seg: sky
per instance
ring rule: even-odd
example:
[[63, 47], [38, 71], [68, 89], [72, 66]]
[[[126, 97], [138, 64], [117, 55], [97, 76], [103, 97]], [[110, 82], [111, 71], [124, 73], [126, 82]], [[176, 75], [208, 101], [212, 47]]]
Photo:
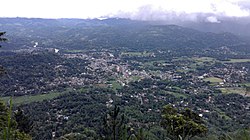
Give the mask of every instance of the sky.
[[1, 8], [0, 17], [17, 17], [40, 18], [84, 18], [82, 19], [91, 18], [105, 18], [110, 17], [127, 18], [139, 20], [180, 20], [195, 21], [200, 20], [200, 18], [209, 22], [215, 22], [219, 23], [221, 18], [231, 18], [250, 17], [250, 0], [0, 0]]

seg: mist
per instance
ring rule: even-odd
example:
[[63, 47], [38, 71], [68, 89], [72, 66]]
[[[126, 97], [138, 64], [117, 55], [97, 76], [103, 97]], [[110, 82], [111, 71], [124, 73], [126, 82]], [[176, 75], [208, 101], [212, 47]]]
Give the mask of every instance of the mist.
[[118, 11], [116, 13], [112, 13], [110, 17], [117, 17], [133, 19], [138, 20], [155, 21], [182, 22], [182, 21], [203, 22], [220, 23], [220, 20], [222, 20], [230, 18], [234, 19], [238, 19], [246, 17], [250, 17], [250, 2], [245, 0], [246, 1], [234, 0], [205, 0], [199, 1], [201, 0], [191, 0], [187, 1], [177, 0], [173, 1], [169, 0], [159, 0], [157, 1], [153, 1], [139, 4], [136, 10], [127, 10], [126, 8], [122, 9], [122, 8]]
[[174, 20], [183, 21], [201, 21], [214, 22], [219, 23], [220, 19], [227, 18], [231, 18], [250, 17], [250, 1], [246, 0], [178, 0], [110, 0], [94, 0], [90, 1], [84, 0], [75, 0], [71, 1], [67, 0], [52, 0], [54, 1], [46, 0], [41, 1], [39, 0], [25, 0], [21, 1], [17, 0], [9, 0], [1, 2], [3, 6], [1, 10], [5, 12], [0, 12], [0, 17], [19, 17], [52, 18], [81, 18], [85, 19], [88, 18], [92, 19], [95, 18], [106, 17], [127, 18], [136, 20], [157, 21], [176, 21]]
[[204, 31], [219, 32], [230, 32], [242, 35], [246, 35], [250, 36], [250, 31], [248, 32], [250, 20], [250, 0], [94, 0], [90, 1], [84, 0], [43, 0], [44, 1], [38, 0], [9, 0], [1, 2], [3, 12], [0, 13], [0, 17], [17, 17], [40, 18], [70, 18], [91, 19], [100, 18], [98, 19], [115, 18], [125, 18], [135, 20], [149, 21], [155, 24], [175, 24], [193, 28]]

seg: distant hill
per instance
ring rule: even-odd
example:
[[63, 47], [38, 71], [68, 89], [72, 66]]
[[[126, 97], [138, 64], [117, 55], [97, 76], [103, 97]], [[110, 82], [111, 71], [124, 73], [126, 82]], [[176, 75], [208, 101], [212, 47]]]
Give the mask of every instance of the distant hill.
[[215, 48], [223, 46], [235, 47], [241, 45], [247, 45], [244, 41], [237, 36], [231, 33], [218, 33], [204, 32], [175, 25], [153, 25], [148, 22], [139, 21], [135, 21], [127, 19], [106, 19], [102, 20], [96, 19], [85, 19], [87, 20], [79, 19], [40, 19], [36, 18], [32, 19], [24, 18], [0, 18], [0, 29], [7, 32], [7, 37], [9, 38], [8, 49], [15, 49], [31, 47], [33, 46], [34, 42], [39, 42], [38, 47], [74, 48], [80, 49], [86, 47], [105, 47], [107, 48], [112, 47], [134, 49], [169, 49], [188, 48], [192, 49], [203, 48]]
[[231, 20], [227, 19], [221, 20], [220, 23], [202, 22], [185, 22], [178, 24], [189, 28], [191, 28], [205, 32], [221, 33], [222, 32], [229, 32], [242, 37], [245, 37], [245, 39], [248, 37], [250, 37], [250, 29], [249, 31], [250, 25], [250, 20], [248, 19], [242, 18], [244, 19], [234, 19], [236, 20], [229, 19]]

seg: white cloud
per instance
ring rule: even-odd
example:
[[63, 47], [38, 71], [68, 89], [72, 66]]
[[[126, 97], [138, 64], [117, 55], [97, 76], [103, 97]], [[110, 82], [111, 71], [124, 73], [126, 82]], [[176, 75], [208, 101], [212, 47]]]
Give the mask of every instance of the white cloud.
[[183, 20], [197, 20], [197, 14], [211, 14], [220, 17], [224, 16], [229, 17], [246, 17], [250, 15], [249, 9], [244, 6], [246, 4], [250, 4], [247, 0], [5, 0], [1, 2], [2, 7], [1, 8], [0, 17], [30, 17], [53, 18], [94, 18], [106, 16], [113, 17], [125, 17], [134, 19], [153, 20], [162, 20], [178, 18], [183, 18]]
[[217, 18], [213, 16], [210, 16], [206, 18], [207, 21], [213, 23], [220, 23], [220, 22]]

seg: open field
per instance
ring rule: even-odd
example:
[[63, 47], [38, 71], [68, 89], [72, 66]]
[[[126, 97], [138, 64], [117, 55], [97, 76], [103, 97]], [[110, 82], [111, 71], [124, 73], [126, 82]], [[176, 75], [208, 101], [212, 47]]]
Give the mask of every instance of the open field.
[[152, 55], [152, 53], [144, 52], [122, 52], [121, 55], [124, 56], [133, 56], [140, 57], [144, 57]]
[[211, 62], [216, 61], [216, 59], [211, 57], [193, 57], [192, 59], [199, 62]]
[[243, 83], [240, 85], [250, 87], [250, 83]]
[[222, 61], [220, 62], [227, 63], [239, 63], [250, 62], [250, 59], [231, 59], [228, 61]]
[[223, 80], [219, 78], [215, 77], [208, 77], [210, 78], [205, 78], [204, 81], [210, 81], [212, 83], [218, 83], [223, 82]]
[[[61, 95], [63, 93], [55, 92], [54, 93], [42, 94], [38, 95], [34, 95], [30, 96], [28, 95], [16, 97], [13, 97], [13, 103], [16, 105], [24, 104], [28, 104], [32, 102], [39, 102], [45, 100], [50, 100], [55, 98]], [[1, 99], [7, 102], [10, 98], [11, 97], [4, 97]]]
[[160, 90], [160, 93], [166, 94], [170, 94], [175, 96], [177, 98], [187, 98], [187, 95], [176, 92], [168, 91]]
[[158, 60], [156, 61], [152, 61], [144, 62], [141, 68], [145, 69], [149, 69], [154, 70], [163, 68], [167, 66], [172, 65], [168, 63], [167, 64], [165, 60]]
[[133, 81], [138, 81], [142, 78], [139, 76], [133, 76], [131, 77], [131, 81], [135, 82]]
[[[13, 97], [13, 103], [14, 105], [27, 104], [34, 102], [40, 102], [44, 100], [51, 100], [55, 98], [60, 96], [61, 95], [68, 93], [72, 90], [74, 90], [70, 88], [66, 88], [65, 91], [61, 92], [51, 92], [46, 94], [32, 95], [28, 95]], [[0, 99], [6, 102], [10, 99], [10, 96], [6, 96], [8, 97], [1, 97]], [[88, 89], [84, 88], [80, 88], [82, 89], [80, 89], [76, 90], [80, 92], [84, 92]]]
[[175, 92], [167, 92], [167, 94], [171, 94], [175, 96], [177, 98], [181, 98], [181, 97], [185, 99], [186, 97], [187, 99], [187, 96], [183, 94]]
[[84, 50], [65, 50], [65, 52], [72, 53], [82, 53], [87, 51]]
[[193, 57], [192, 59], [198, 62], [204, 62], [202, 63], [207, 62], [215, 62], [230, 63], [237, 63], [250, 62], [250, 59], [231, 59], [228, 61], [220, 61], [214, 58], [210, 57]]
[[112, 84], [112, 88], [115, 90], [123, 88], [122, 87], [122, 86], [119, 82], [115, 81], [109, 81], [110, 84]]
[[176, 60], [180, 60], [189, 61], [189, 65], [187, 67], [190, 69], [188, 70], [186, 71], [193, 71], [197, 69], [198, 68], [209, 66], [215, 63], [216, 61], [216, 59], [211, 57], [184, 57], [181, 59], [174, 59]]
[[222, 92], [222, 93], [226, 94], [230, 94], [234, 93], [238, 94], [245, 95], [246, 91], [245, 88], [239, 87], [234, 87], [230, 88], [219, 88]]

